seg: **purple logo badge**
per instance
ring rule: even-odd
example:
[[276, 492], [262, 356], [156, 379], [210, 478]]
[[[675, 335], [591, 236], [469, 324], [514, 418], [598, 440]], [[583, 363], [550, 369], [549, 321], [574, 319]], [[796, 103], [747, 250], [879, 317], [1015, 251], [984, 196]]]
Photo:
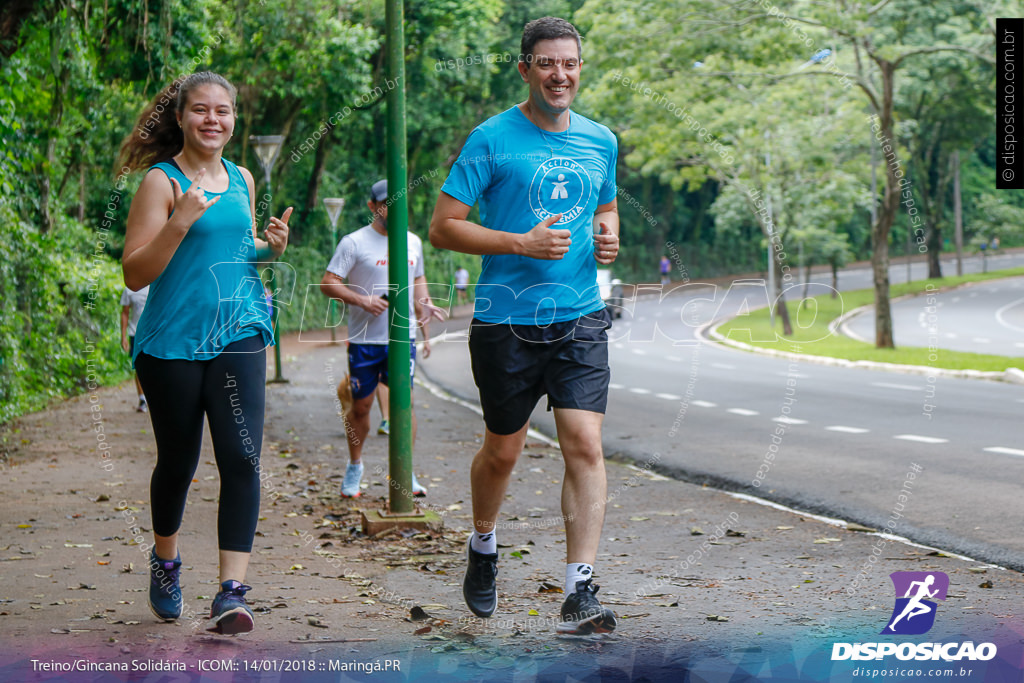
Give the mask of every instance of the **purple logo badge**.
[[917, 635], [927, 633], [932, 627], [936, 616], [937, 604], [934, 600], [946, 600], [949, 583], [949, 576], [942, 572], [915, 572], [895, 572], [889, 575], [894, 585], [896, 598], [894, 608], [889, 621], [882, 634]]

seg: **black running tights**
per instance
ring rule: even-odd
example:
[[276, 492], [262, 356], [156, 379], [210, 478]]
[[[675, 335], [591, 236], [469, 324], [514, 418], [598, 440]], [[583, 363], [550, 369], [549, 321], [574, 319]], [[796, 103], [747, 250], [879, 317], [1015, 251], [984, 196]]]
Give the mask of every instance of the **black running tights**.
[[259, 512], [260, 492], [260, 460], [265, 404], [266, 354], [262, 339], [259, 335], [233, 342], [219, 355], [209, 360], [163, 360], [140, 352], [136, 360], [136, 370], [148, 403], [157, 447], [157, 461], [151, 480], [153, 532], [161, 536], [171, 536], [180, 529], [189, 488], [198, 465], [201, 450], [204, 413], [208, 421], [215, 457], [220, 476], [220, 494], [218, 514], [218, 543], [221, 550], [251, 552]]

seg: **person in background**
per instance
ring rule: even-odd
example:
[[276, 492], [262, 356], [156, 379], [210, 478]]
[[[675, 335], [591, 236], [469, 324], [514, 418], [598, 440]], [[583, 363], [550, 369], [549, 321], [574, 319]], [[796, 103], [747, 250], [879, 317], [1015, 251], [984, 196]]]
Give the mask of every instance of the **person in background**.
[[[362, 460], [363, 445], [370, 428], [370, 413], [378, 384], [388, 384], [388, 360], [390, 333], [388, 316], [383, 314], [389, 310], [388, 225], [387, 220], [389, 207], [387, 181], [382, 179], [372, 185], [367, 205], [373, 216], [371, 223], [341, 239], [321, 281], [320, 288], [324, 295], [349, 305], [348, 340], [348, 361], [351, 392], [353, 402], [345, 417], [350, 429], [346, 429], [350, 460], [341, 487], [341, 497], [354, 498], [361, 495], [361, 483], [364, 467]], [[410, 314], [416, 312], [410, 328], [411, 353], [410, 376], [414, 376], [416, 360], [415, 336], [417, 327], [422, 326], [424, 334], [429, 334], [426, 325], [431, 317], [444, 320], [444, 312], [433, 304], [428, 292], [425, 275], [422, 242], [414, 233], [408, 231], [408, 293]], [[427, 491], [412, 474], [412, 494], [425, 497]], [[412, 412], [412, 439], [415, 443], [416, 419]], [[429, 355], [429, 344], [425, 344], [423, 356]]]
[[[144, 310], [149, 291], [149, 284], [137, 292], [124, 287], [121, 297], [120, 302], [122, 309], [120, 318], [121, 336], [121, 348], [131, 356], [133, 351], [135, 337], [138, 321]], [[145, 413], [149, 409], [143, 390], [139, 381], [137, 373], [133, 373], [138, 396], [138, 402], [135, 411]]]
[[466, 303], [468, 299], [469, 270], [461, 266], [455, 272], [455, 287], [457, 295], [457, 304], [462, 305]]

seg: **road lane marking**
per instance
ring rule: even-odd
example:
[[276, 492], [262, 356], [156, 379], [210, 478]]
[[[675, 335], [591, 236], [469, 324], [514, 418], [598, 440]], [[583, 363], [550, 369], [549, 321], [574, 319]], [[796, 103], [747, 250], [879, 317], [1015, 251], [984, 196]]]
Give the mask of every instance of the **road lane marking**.
[[935, 444], [948, 443], [948, 439], [910, 434], [895, 435], [893, 438], [897, 439], [930, 444]]
[[856, 434], [868, 433], [870, 429], [838, 425], [832, 425], [825, 428], [827, 430], [843, 433]]
[[666, 356], [666, 360], [670, 361], [671, 362], [682, 362], [682, 358], [681, 358], [677, 356], [669, 355], [671, 356]]
[[637, 355], [646, 355], [647, 351], [640, 349], [631, 349], [632, 352]]
[[712, 408], [717, 407], [717, 404], [713, 402], [701, 400], [695, 400], [691, 402], [691, 405], [699, 407]]
[[662, 399], [674, 401], [678, 401], [682, 399], [682, 397], [674, 394], [664, 393], [659, 393], [654, 396]]
[[609, 389], [625, 389], [624, 385], [619, 384], [615, 383], [609, 383]]
[[996, 311], [995, 316], [996, 319], [999, 324], [1011, 330], [1019, 332], [1024, 331], [1021, 327], [1015, 325], [1007, 321], [1004, 316], [1007, 311], [1012, 308], [1024, 303], [1024, 299], [1018, 299], [1002, 307]]
[[651, 393], [651, 391], [647, 389], [643, 388], [630, 388], [629, 390], [630, 392], [642, 395], [646, 395]]
[[792, 425], [798, 425], [807, 424], [808, 421], [800, 419], [787, 417], [788, 416], [779, 416], [771, 419], [775, 422]]
[[976, 337], [971, 340], [976, 343], [991, 343], [991, 339], [988, 338]]
[[736, 365], [721, 363], [711, 363], [711, 367], [721, 369], [732, 370], [736, 369]]
[[883, 382], [874, 382], [870, 385], [875, 387], [892, 389], [914, 391], [920, 391], [921, 387], [917, 386]]
[[727, 409], [727, 412], [743, 416], [754, 416], [759, 415], [759, 412], [753, 410], [738, 408]]
[[982, 449], [987, 452], [1024, 457], [1024, 450], [1002, 447], [989, 447]]

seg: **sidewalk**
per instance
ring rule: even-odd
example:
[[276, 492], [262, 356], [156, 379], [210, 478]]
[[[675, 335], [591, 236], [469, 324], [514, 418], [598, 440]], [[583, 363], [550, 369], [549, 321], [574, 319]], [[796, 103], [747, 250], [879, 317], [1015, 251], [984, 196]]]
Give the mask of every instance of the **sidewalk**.
[[[144, 543], [150, 542], [148, 488], [154, 450], [148, 416], [133, 412], [134, 393], [128, 384], [79, 397], [18, 421], [11, 436], [19, 444], [3, 477], [0, 621], [5, 627], [0, 654], [0, 680], [159, 680], [154, 671], [181, 663], [186, 673], [172, 680], [251, 681], [366, 680], [356, 668], [397, 659], [401, 670], [375, 672], [373, 680], [684, 680], [725, 680], [743, 672], [765, 680], [850, 680], [855, 662], [829, 662], [833, 642], [877, 641], [893, 607], [892, 571], [942, 571], [950, 576], [950, 592], [927, 639], [1000, 642], [1000, 656], [1019, 651], [1021, 575], [844, 528], [609, 461], [609, 504], [595, 576], [603, 602], [613, 607], [621, 620], [614, 636], [555, 637], [564, 571], [564, 529], [560, 516], [561, 460], [557, 450], [532, 439], [517, 467], [500, 517], [499, 609], [489, 621], [473, 617], [461, 600], [465, 542], [471, 526], [469, 467], [484, 427], [477, 414], [417, 387], [418, 440], [413, 468], [430, 492], [423, 505], [443, 515], [443, 530], [424, 533], [392, 532], [372, 540], [361, 535], [357, 508], [379, 505], [386, 494], [387, 439], [371, 433], [364, 454], [367, 490], [356, 504], [337, 495], [348, 454], [333, 392], [345, 369], [345, 347], [287, 341], [282, 348], [288, 385], [268, 385], [262, 516], [247, 582], [257, 621], [254, 633], [232, 638], [207, 635], [203, 618], [217, 589], [215, 528], [218, 479], [208, 440], [192, 488], [181, 536], [186, 617], [175, 624], [158, 624], [147, 607], [145, 556], [133, 539], [133, 518]], [[145, 667], [132, 673], [57, 673], [34, 669], [31, 660]], [[89, 407], [98, 403], [112, 458], [103, 459]], [[199, 670], [213, 665], [230, 669], [211, 674]], [[429, 358], [418, 365], [429, 376]]]

